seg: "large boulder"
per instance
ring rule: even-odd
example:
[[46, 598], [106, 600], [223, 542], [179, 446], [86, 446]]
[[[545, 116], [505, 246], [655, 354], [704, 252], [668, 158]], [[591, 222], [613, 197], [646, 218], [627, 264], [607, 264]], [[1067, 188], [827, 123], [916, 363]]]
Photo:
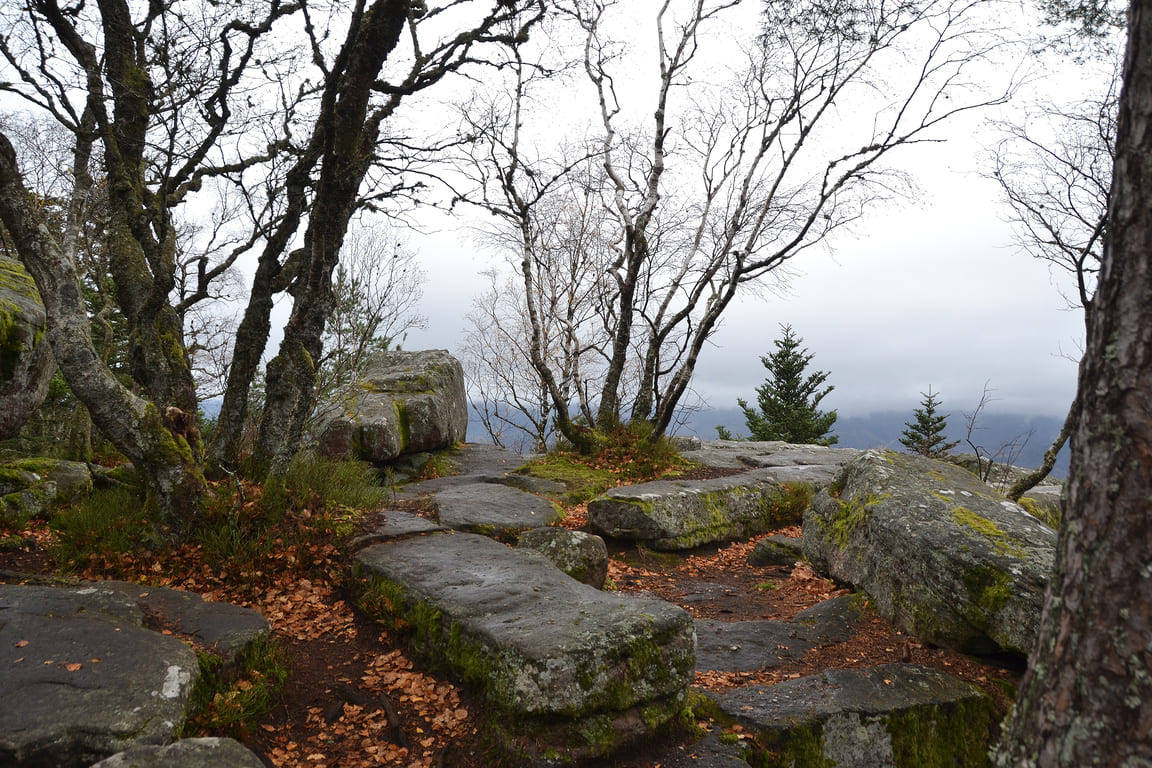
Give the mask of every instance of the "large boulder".
[[47, 393], [50, 380], [55, 369], [55, 363], [45, 337], [46, 318], [44, 308], [32, 280], [19, 262], [0, 254], [0, 440], [16, 436], [29, 417], [42, 403]]
[[0, 464], [0, 517], [18, 522], [47, 512], [52, 506], [66, 503], [87, 495], [92, 490], [93, 480], [87, 465], [81, 462], [42, 458], [18, 460]]
[[411, 629], [413, 646], [459, 679], [476, 686], [487, 704], [494, 735], [511, 754], [579, 758], [605, 754], [628, 740], [651, 733], [682, 709], [695, 665], [695, 630], [690, 614], [664, 601], [604, 593], [568, 577], [538, 552], [510, 548], [479, 535], [438, 533], [368, 546], [355, 557], [370, 579], [361, 605], [384, 622]]
[[387, 351], [372, 359], [360, 381], [340, 391], [320, 409], [316, 430], [319, 452], [334, 458], [352, 458], [378, 463], [389, 462], [402, 454], [443, 449], [465, 439], [468, 419], [468, 407], [461, 364], [445, 350]]
[[611, 489], [588, 503], [589, 523], [600, 533], [608, 537], [641, 541], [654, 550], [683, 550], [709, 543], [740, 539], [796, 522], [803, 510], [795, 505], [807, 503], [807, 497], [786, 486], [809, 482], [811, 467], [789, 466], [759, 469], [727, 477], [702, 480], [662, 480]]
[[1054, 563], [1056, 533], [970, 473], [949, 463], [895, 452], [868, 451], [847, 466], [832, 487], [818, 494], [804, 517], [804, 553], [812, 563], [836, 579], [853, 584], [871, 595], [879, 613], [900, 627], [932, 643], [977, 653], [1004, 650], [1027, 656], [1037, 637], [1046, 584]]
[[607, 577], [608, 559], [606, 544], [599, 536], [558, 527], [543, 527], [530, 529], [519, 536], [517, 546], [533, 550], [542, 554], [566, 575], [597, 589], [603, 588]]

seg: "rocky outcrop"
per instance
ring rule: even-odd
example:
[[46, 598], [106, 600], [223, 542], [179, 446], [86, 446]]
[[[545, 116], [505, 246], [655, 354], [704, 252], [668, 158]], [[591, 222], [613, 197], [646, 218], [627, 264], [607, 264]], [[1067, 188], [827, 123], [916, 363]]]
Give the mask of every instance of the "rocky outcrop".
[[20, 263], [0, 254], [0, 440], [16, 436], [27, 420], [43, 401], [56, 366], [45, 337], [46, 319], [44, 308], [31, 278]]
[[612, 489], [588, 503], [589, 522], [596, 531], [608, 537], [640, 541], [653, 549], [666, 550], [689, 549], [706, 543], [728, 541], [747, 537], [796, 522], [803, 510], [794, 508], [795, 495], [784, 484], [803, 482], [804, 467], [791, 467], [784, 470], [797, 470], [795, 478], [790, 478], [791, 472], [775, 468], [765, 468], [727, 477], [704, 480], [663, 480]]
[[478, 688], [490, 709], [489, 721], [507, 751], [527, 755], [551, 754], [572, 758], [604, 754], [634, 738], [651, 732], [679, 711], [693, 677], [695, 636], [691, 615], [667, 602], [602, 593], [561, 573], [542, 554], [522, 549], [512, 549], [484, 537], [468, 534], [432, 534], [368, 546], [355, 557], [370, 582], [361, 604], [379, 619], [412, 628], [412, 646]]
[[361, 380], [338, 393], [320, 408], [316, 429], [318, 448], [322, 454], [335, 458], [354, 458], [376, 463], [389, 462], [402, 454], [443, 449], [465, 439], [468, 417], [462, 365], [445, 350], [383, 352], [369, 364]]
[[55, 504], [62, 504], [86, 495], [92, 490], [93, 480], [86, 463], [52, 459], [37, 458], [21, 460], [0, 464], [0, 517], [18, 521], [44, 514]]
[[949, 463], [892, 452], [868, 451], [847, 466], [832, 488], [818, 494], [804, 520], [804, 552], [810, 561], [835, 579], [856, 585], [873, 597], [878, 612], [898, 626], [930, 642], [970, 652], [1005, 650], [1027, 656], [1037, 636], [1045, 588], [1054, 560], [1056, 533], [968, 472]]
[[739, 688], [718, 697], [722, 710], [756, 736], [757, 743], [775, 755], [773, 765], [833, 768], [974, 768], [988, 766], [987, 748], [999, 730], [992, 702], [978, 689], [938, 671], [913, 664], [894, 664], [859, 670], [830, 670], [818, 675], [784, 682], [771, 687], [753, 686]]
[[101, 761], [90, 768], [263, 768], [264, 764], [256, 755], [235, 740], [224, 738], [196, 738], [179, 741], [166, 747], [152, 746], [136, 747]]
[[[270, 631], [267, 622], [253, 610], [203, 601], [199, 596], [181, 591], [119, 582], [89, 582], [74, 588], [39, 586], [0, 585], [0, 687], [8, 701], [21, 701], [21, 706], [0, 706], [0, 765], [16, 768], [51, 765], [55, 768], [86, 768], [97, 761], [140, 746], [159, 746], [171, 742], [188, 713], [190, 693], [199, 676], [199, 662], [190, 647], [176, 638], [145, 627], [156, 625], [194, 637], [201, 645], [219, 652], [227, 660]], [[191, 745], [160, 753], [167, 762], [148, 762], [143, 753], [129, 752], [132, 760], [112, 765], [200, 765], [180, 760], [196, 751]], [[226, 761], [203, 766], [245, 765]], [[215, 751], [211, 753], [234, 756], [235, 750]]]
[[600, 590], [606, 581], [608, 560], [606, 545], [600, 537], [578, 531], [573, 531], [557, 527], [534, 528], [520, 535], [516, 545], [541, 553], [554, 565], [570, 577]]

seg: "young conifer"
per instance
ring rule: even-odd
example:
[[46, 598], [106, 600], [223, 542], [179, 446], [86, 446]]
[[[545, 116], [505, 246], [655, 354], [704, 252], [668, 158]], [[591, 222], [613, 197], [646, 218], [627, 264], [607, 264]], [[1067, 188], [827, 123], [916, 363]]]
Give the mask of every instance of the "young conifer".
[[790, 325], [781, 325], [783, 337], [775, 341], [776, 351], [760, 359], [771, 375], [757, 390], [759, 410], [753, 409], [745, 400], [737, 399], [744, 413], [751, 440], [777, 440], [802, 444], [832, 445], [838, 442], [838, 436], [829, 433], [837, 417], [836, 411], [822, 412], [818, 407], [823, 398], [833, 390], [833, 385], [821, 388], [829, 373], [821, 371], [805, 376], [805, 370], [813, 356], [800, 347], [802, 339], [796, 336]]
[[948, 415], [938, 415], [936, 411], [940, 404], [938, 393], [934, 393], [930, 386], [928, 392], [922, 394], [921, 408], [914, 410], [914, 421], [905, 423], [906, 428], [899, 442], [906, 447], [908, 453], [917, 454], [933, 458], [940, 458], [946, 456], [958, 445], [959, 441], [947, 442], [945, 434]]

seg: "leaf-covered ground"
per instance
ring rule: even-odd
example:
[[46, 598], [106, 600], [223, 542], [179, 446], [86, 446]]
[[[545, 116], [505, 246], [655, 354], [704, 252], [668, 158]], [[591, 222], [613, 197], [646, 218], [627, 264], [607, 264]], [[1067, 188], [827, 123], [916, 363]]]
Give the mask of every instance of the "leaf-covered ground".
[[[189, 735], [208, 733], [238, 737], [271, 765], [286, 768], [355, 768], [381, 766], [480, 768], [491, 764], [482, 733], [483, 709], [466, 691], [427, 670], [405, 650], [402, 638], [383, 629], [353, 607], [349, 560], [336, 537], [315, 535], [315, 511], [293, 511], [269, 536], [278, 536], [265, 556], [222, 560], [199, 545], [188, 545], [159, 554], [146, 551], [95, 559], [73, 566], [74, 578], [121, 578], [193, 591], [207, 598], [255, 608], [268, 618], [291, 659], [290, 675], [267, 713], [251, 726], [219, 726], [213, 716], [239, 704], [259, 680], [240, 678], [216, 698], [204, 716], [189, 728]], [[725, 620], [783, 619], [845, 590], [802, 566], [756, 568], [747, 564], [754, 540], [677, 555], [617, 545], [610, 561], [609, 584], [620, 592], [655, 595], [683, 606], [697, 617]], [[897, 631], [869, 610], [850, 641], [814, 649], [799, 662], [757, 673], [709, 673], [697, 675], [696, 687], [716, 692], [747, 684], [770, 684], [836, 667], [853, 668], [906, 660], [939, 668], [982, 686], [1007, 707], [1006, 683], [1015, 683], [1019, 672], [929, 646]], [[47, 554], [54, 535], [45, 524], [33, 524], [7, 540], [21, 542], [0, 552], [0, 580], [20, 581], [19, 573], [52, 574], [58, 566]], [[624, 768], [656, 768], [689, 742], [689, 736], [682, 732], [665, 735], [596, 765]], [[698, 582], [714, 585], [707, 601], [684, 601]], [[564, 524], [582, 526], [582, 508], [574, 508]], [[698, 725], [706, 729], [717, 726], [703, 719]], [[795, 527], [778, 533], [799, 535]]]

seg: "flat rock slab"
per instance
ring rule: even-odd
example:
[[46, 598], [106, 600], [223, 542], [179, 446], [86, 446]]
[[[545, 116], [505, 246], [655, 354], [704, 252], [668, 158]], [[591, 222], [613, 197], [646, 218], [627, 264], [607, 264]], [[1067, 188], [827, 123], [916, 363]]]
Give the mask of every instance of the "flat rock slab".
[[445, 526], [439, 525], [418, 515], [398, 510], [383, 510], [375, 513], [375, 523], [372, 531], [351, 541], [349, 546], [353, 551], [373, 543], [420, 534], [448, 530]]
[[518, 533], [530, 529], [544, 527], [559, 520], [562, 515], [561, 510], [548, 500], [507, 486], [484, 483], [473, 483], [443, 490], [433, 495], [433, 505], [442, 524], [456, 530], [500, 536]]
[[840, 467], [852, 460], [861, 452], [857, 449], [835, 448], [813, 445], [801, 445], [775, 441], [714, 440], [704, 442], [701, 448], [681, 453], [686, 458], [709, 466], [726, 468], [800, 467], [804, 466], [821, 467]]
[[0, 686], [6, 701], [21, 704], [0, 707], [0, 766], [28, 765], [84, 768], [99, 760], [139, 744], [163, 744], [172, 740], [185, 715], [189, 695], [199, 673], [196, 655], [178, 639], [143, 629], [143, 613], [132, 599], [118, 591], [91, 587], [74, 589], [34, 586], [0, 585]]
[[699, 480], [662, 480], [611, 489], [588, 503], [589, 522], [597, 531], [609, 537], [641, 541], [654, 549], [665, 550], [689, 549], [707, 543], [728, 541], [747, 537], [770, 530], [795, 519], [799, 510], [784, 510], [779, 506], [788, 495], [773, 469], [759, 469], [728, 477]]
[[509, 749], [541, 754], [548, 749], [570, 757], [604, 754], [630, 738], [649, 732], [678, 712], [693, 676], [695, 636], [691, 615], [669, 603], [601, 592], [565, 576], [540, 553], [505, 546], [483, 536], [467, 534], [435, 534], [369, 546], [355, 557], [372, 579], [363, 603], [380, 619], [411, 627], [414, 647], [451, 670], [457, 678], [478, 687], [495, 714], [490, 719]]
[[210, 602], [195, 594], [181, 590], [159, 587], [150, 587], [119, 581], [84, 582], [86, 586], [115, 591], [127, 597], [166, 628], [178, 633], [191, 636], [201, 645], [219, 652], [226, 659], [232, 659], [252, 643], [269, 635], [271, 629], [268, 621], [255, 610], [226, 603]]
[[136, 747], [103, 760], [90, 768], [264, 768], [264, 763], [252, 752], [235, 740], [226, 738], [196, 738], [178, 741], [165, 747], [155, 746]]
[[685, 749], [682, 753], [661, 764], [666, 768], [749, 768], [749, 764], [744, 758], [744, 750], [737, 744], [725, 744], [721, 742], [718, 735], [714, 732], [695, 744]]
[[752, 686], [736, 689], [719, 697], [721, 709], [757, 735], [759, 743], [778, 755], [778, 765], [820, 765], [829, 768], [933, 768], [937, 766], [987, 766], [986, 752], [999, 727], [991, 701], [975, 687], [938, 671], [914, 664], [892, 664], [860, 670], [830, 670], [821, 674], [768, 686]]
[[849, 639], [863, 612], [863, 595], [846, 595], [825, 601], [797, 614], [792, 621], [776, 621], [772, 620], [725, 622], [706, 620], [697, 620], [697, 671], [718, 671], [751, 672], [783, 665], [800, 659], [812, 648]]

